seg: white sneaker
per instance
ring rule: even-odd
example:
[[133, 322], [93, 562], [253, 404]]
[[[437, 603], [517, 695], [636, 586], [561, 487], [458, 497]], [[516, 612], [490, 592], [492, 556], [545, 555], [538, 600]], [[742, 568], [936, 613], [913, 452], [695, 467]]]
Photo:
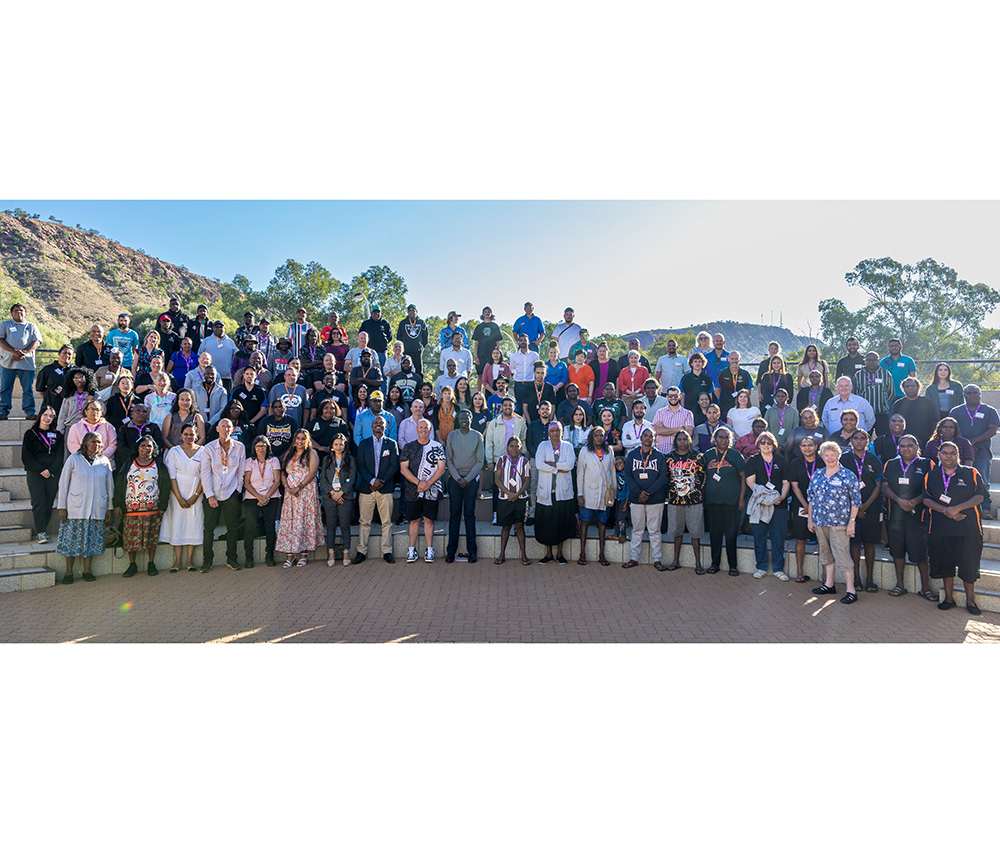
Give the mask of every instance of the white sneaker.
[[494, 513], [492, 519], [492, 525], [495, 526], [497, 525], [497, 515], [498, 514]]
[[406, 560], [409, 564], [418, 561], [418, 555], [417, 551], [415, 547], [409, 547]]
[[327, 563], [328, 567], [333, 567], [335, 564], [335, 560], [333, 556], [332, 556], [328, 558]]
[[433, 562], [435, 558], [434, 551], [433, 547], [427, 547], [424, 562]]
[[778, 578], [781, 581], [785, 582], [789, 580], [788, 576], [783, 570], [774, 573], [774, 576]]
[[753, 578], [757, 579], [761, 579], [765, 576], [765, 572], [762, 570], [758, 569], [753, 573]]
[[36, 540], [38, 544], [46, 544], [49, 540], [47, 535], [44, 531], [37, 534], [37, 538]]

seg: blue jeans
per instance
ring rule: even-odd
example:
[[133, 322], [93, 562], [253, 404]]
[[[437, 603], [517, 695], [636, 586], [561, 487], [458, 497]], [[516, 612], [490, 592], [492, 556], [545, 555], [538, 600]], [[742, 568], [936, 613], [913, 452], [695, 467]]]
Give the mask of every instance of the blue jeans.
[[[976, 457], [973, 462], [973, 466], [981, 475], [988, 491], [990, 483], [992, 456], [983, 458]], [[991, 508], [991, 500], [988, 493], [986, 498], [980, 506], [980, 509], [984, 514], [989, 512]]]
[[451, 556], [455, 555], [458, 548], [460, 525], [463, 515], [465, 522], [467, 551], [470, 557], [477, 557], [476, 528], [476, 514], [475, 509], [478, 496], [480, 482], [478, 478], [473, 481], [463, 490], [456, 481], [449, 476], [447, 487], [450, 505], [449, 536], [446, 553]]
[[8, 415], [12, 407], [12, 397], [14, 384], [16, 380], [20, 381], [22, 393], [22, 408], [25, 415], [35, 414], [35, 398], [32, 389], [35, 374], [34, 370], [11, 369], [0, 367], [0, 415]]
[[787, 525], [787, 509], [781, 508], [774, 508], [770, 523], [762, 523], [751, 524], [754, 541], [754, 547], [757, 569], [766, 572], [768, 567], [767, 554], [768, 538], [771, 545], [771, 564], [773, 572], [783, 571], [785, 562], [784, 547]]

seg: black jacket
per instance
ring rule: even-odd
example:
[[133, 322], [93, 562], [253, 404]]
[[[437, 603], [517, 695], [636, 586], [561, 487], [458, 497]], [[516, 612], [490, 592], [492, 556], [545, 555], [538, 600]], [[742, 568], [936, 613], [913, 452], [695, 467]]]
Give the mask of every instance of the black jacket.
[[358, 494], [371, 494], [371, 481], [376, 478], [383, 481], [383, 486], [379, 491], [385, 494], [392, 494], [394, 488], [396, 475], [399, 471], [400, 459], [398, 445], [396, 441], [384, 436], [381, 442], [382, 451], [377, 476], [375, 470], [375, 459], [373, 445], [375, 441], [374, 436], [362, 440], [357, 449], [357, 479], [355, 485]]
[[38, 431], [30, 428], [23, 436], [21, 456], [23, 466], [26, 472], [37, 473], [47, 470], [52, 474], [58, 476], [63, 463], [65, 447], [65, 443], [63, 434], [53, 429], [49, 431], [49, 435], [56, 437], [51, 448], [47, 448]]

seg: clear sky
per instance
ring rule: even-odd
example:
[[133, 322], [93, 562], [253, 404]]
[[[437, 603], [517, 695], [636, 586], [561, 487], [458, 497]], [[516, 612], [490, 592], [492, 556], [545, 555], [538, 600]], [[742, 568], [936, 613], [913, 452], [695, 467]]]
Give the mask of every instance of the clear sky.
[[489, 303], [506, 322], [518, 317], [524, 300], [531, 299], [542, 318], [558, 320], [567, 304], [576, 308], [578, 322], [594, 334], [684, 325], [713, 320], [764, 321], [783, 313], [784, 325], [799, 333], [819, 332], [818, 301], [826, 297], [842, 297], [853, 308], [864, 300], [844, 284], [844, 275], [862, 259], [890, 256], [904, 263], [932, 257], [955, 268], [968, 281], [995, 284], [995, 250], [989, 246], [1000, 227], [1000, 203], [924, 201], [244, 201], [42, 201], [10, 199], [1, 203], [89, 228], [205, 276], [228, 280], [240, 272], [262, 288], [286, 258], [320, 262], [343, 282], [372, 265], [388, 265], [403, 276], [421, 313], [443, 315], [454, 308], [470, 319]]

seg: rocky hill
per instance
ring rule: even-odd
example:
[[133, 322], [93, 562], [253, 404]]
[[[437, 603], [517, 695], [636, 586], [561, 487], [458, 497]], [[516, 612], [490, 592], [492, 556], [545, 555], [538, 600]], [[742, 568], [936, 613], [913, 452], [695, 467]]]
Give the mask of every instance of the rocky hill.
[[29, 319], [67, 338], [84, 334], [91, 323], [98, 322], [106, 326], [114, 325], [118, 313], [145, 306], [167, 306], [170, 295], [177, 294], [184, 302], [195, 298], [211, 303], [218, 301], [221, 295], [219, 283], [125, 246], [101, 236], [54, 222], [0, 214], [0, 284], [4, 300], [16, 298], [25, 302], [29, 310]]
[[691, 332], [696, 334], [703, 330], [711, 334], [722, 333], [726, 338], [726, 349], [741, 351], [742, 356], [757, 360], [766, 356], [768, 343], [776, 340], [786, 352], [802, 349], [809, 343], [817, 340], [795, 334], [786, 328], [737, 322], [714, 322], [679, 328], [669, 328], [632, 332], [621, 335], [625, 339], [638, 338], [642, 348], [648, 348], [654, 344], [657, 338], [665, 334], [683, 334]]

